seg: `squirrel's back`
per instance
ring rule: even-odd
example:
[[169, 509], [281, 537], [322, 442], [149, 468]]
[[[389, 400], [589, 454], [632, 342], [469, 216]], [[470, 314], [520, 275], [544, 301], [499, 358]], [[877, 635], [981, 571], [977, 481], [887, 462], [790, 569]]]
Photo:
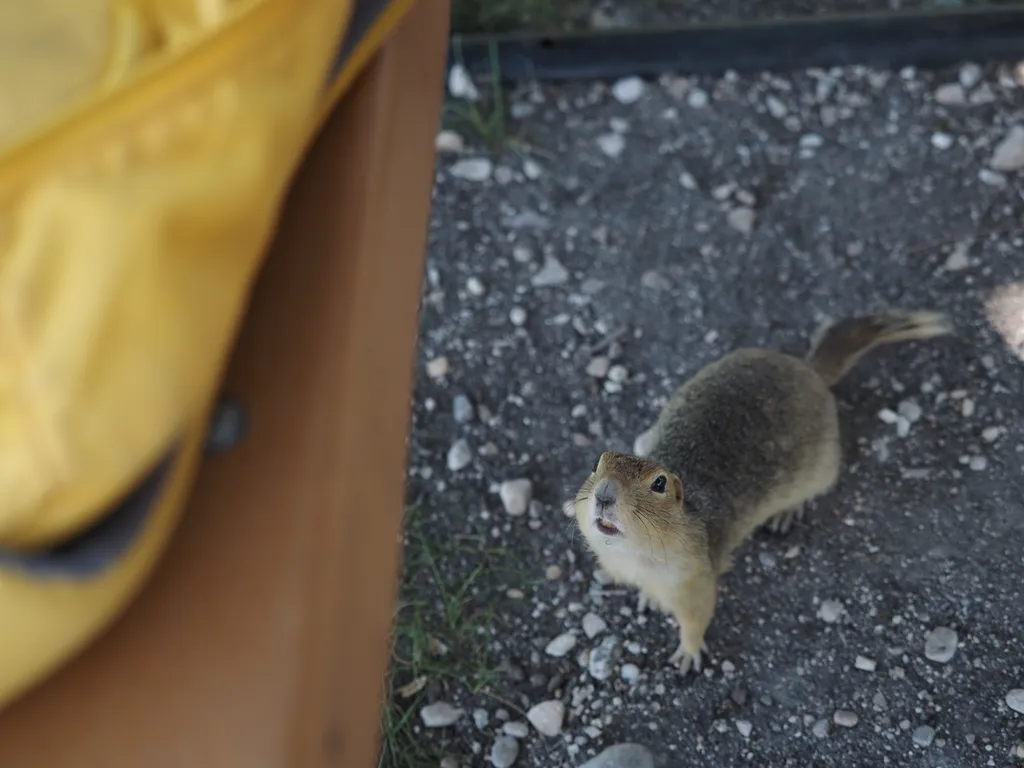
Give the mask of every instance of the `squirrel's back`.
[[843, 320], [819, 331], [806, 360], [766, 349], [740, 349], [703, 368], [677, 391], [659, 415], [651, 458], [679, 474], [686, 489], [687, 513], [706, 521], [711, 538], [718, 538], [727, 550], [767, 516], [827, 490], [837, 478], [841, 459], [837, 408], [830, 388], [867, 352], [882, 344], [931, 337], [951, 332], [945, 316], [928, 312], [893, 312]]
[[705, 520], [713, 539], [716, 533], [724, 537], [735, 516], [765, 505], [784, 505], [790, 496], [799, 496], [808, 483], [814, 484], [821, 472], [833, 473], [838, 470], [839, 429], [835, 401], [826, 383], [806, 361], [768, 349], [740, 349], [705, 367], [679, 389], [660, 414], [656, 427], [657, 439], [650, 456], [681, 476], [686, 493], [687, 513]]

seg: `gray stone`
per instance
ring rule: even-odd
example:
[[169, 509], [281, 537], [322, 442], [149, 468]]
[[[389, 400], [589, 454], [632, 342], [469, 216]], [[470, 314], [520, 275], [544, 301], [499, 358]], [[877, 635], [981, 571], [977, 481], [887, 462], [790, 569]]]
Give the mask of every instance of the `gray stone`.
[[586, 366], [586, 373], [593, 378], [602, 379], [607, 375], [611, 367], [611, 362], [609, 358], [605, 356], [598, 356], [591, 359]]
[[948, 83], [940, 86], [936, 89], [934, 96], [937, 103], [947, 106], [958, 106], [965, 105], [967, 101], [965, 92], [962, 86], [958, 83]]
[[846, 728], [852, 728], [856, 726], [859, 721], [859, 717], [855, 712], [848, 710], [837, 710], [833, 716], [833, 722], [837, 725]]
[[437, 702], [426, 705], [421, 709], [420, 714], [421, 720], [426, 728], [440, 728], [452, 725], [463, 716], [464, 710], [457, 708], [446, 702]]
[[609, 747], [590, 760], [583, 764], [580, 768], [654, 768], [654, 759], [650, 750], [641, 745], [633, 743], [625, 743]]
[[1020, 170], [1024, 165], [1024, 126], [1016, 125], [1011, 128], [1003, 139], [994, 149], [989, 165], [993, 170], [1006, 172]]
[[607, 627], [605, 620], [599, 616], [591, 612], [584, 615], [582, 619], [582, 628], [584, 633], [588, 639], [592, 639], [604, 631]]
[[493, 164], [489, 159], [483, 158], [466, 158], [458, 161], [451, 166], [449, 170], [450, 174], [454, 177], [468, 181], [479, 182], [485, 181], [491, 177], [493, 169]]
[[1010, 709], [1020, 714], [1024, 715], [1024, 689], [1013, 689], [1008, 692], [1005, 697], [1005, 702]]
[[823, 601], [819, 607], [818, 615], [825, 623], [836, 623], [841, 617], [844, 611], [844, 608], [841, 602], [837, 600], [828, 599]]
[[475, 412], [472, 403], [466, 395], [462, 394], [458, 394], [453, 398], [452, 405], [453, 419], [460, 424], [464, 424], [470, 422], [474, 418]]
[[454, 442], [448, 451], [446, 460], [448, 469], [453, 472], [459, 471], [465, 468], [471, 463], [473, 454], [468, 442], [464, 439], [459, 439]]
[[499, 497], [507, 514], [516, 517], [524, 515], [528, 510], [533, 491], [532, 481], [524, 478], [503, 481], [499, 487]]
[[568, 281], [569, 274], [565, 267], [554, 257], [549, 255], [545, 257], [545, 261], [542, 267], [535, 273], [531, 279], [531, 283], [536, 287], [549, 287], [562, 285]]
[[751, 208], [745, 207], [738, 207], [731, 209], [727, 215], [727, 223], [735, 230], [745, 235], [750, 235], [753, 230], [756, 218], [756, 214]]
[[953, 629], [946, 627], [936, 627], [926, 637], [924, 653], [927, 659], [939, 663], [948, 663], [955, 655], [958, 645], [957, 633]]
[[614, 159], [619, 157], [625, 149], [625, 139], [620, 133], [608, 133], [600, 136], [596, 139], [599, 149], [608, 157]]
[[497, 738], [492, 746], [490, 757], [491, 765], [495, 768], [510, 768], [515, 762], [518, 756], [519, 750], [519, 742], [511, 736], [503, 735]]
[[612, 94], [616, 100], [623, 104], [631, 104], [637, 101], [643, 94], [645, 87], [643, 80], [635, 76], [621, 79], [615, 82], [611, 87]]
[[606, 680], [611, 676], [619, 644], [618, 638], [614, 636], [607, 636], [591, 653], [588, 667], [590, 675], [597, 680]]
[[504, 724], [502, 729], [504, 734], [519, 739], [526, 739], [529, 735], [529, 727], [527, 723], [520, 721], [509, 721]]
[[913, 742], [918, 746], [923, 747], [927, 747], [931, 745], [935, 737], [935, 731], [931, 726], [923, 725], [913, 729], [912, 737]]
[[557, 736], [561, 731], [565, 713], [565, 706], [561, 701], [553, 699], [536, 704], [527, 713], [527, 719], [540, 734], [549, 737]]
[[983, 75], [983, 70], [977, 63], [969, 62], [962, 65], [958, 74], [958, 79], [963, 88], [970, 90], [976, 86], [981, 82]]
[[569, 653], [576, 644], [576, 638], [574, 634], [567, 632], [556, 637], [548, 643], [544, 650], [546, 654], [553, 657], [560, 658]]

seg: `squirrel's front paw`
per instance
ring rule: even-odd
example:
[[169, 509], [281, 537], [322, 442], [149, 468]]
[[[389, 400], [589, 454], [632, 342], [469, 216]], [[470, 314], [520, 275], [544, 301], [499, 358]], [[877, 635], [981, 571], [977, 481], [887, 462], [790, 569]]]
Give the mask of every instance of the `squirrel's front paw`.
[[687, 650], [684, 643], [681, 643], [670, 659], [670, 662], [678, 667], [683, 674], [687, 674], [691, 669], [695, 672], [699, 673], [702, 669], [702, 653], [707, 656], [708, 650], [706, 643], [702, 641], [696, 650]]

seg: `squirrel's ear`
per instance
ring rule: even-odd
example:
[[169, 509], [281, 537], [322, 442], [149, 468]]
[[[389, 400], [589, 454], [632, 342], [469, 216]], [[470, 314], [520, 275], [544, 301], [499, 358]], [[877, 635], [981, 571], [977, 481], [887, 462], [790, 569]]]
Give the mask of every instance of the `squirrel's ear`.
[[673, 474], [671, 476], [671, 483], [674, 490], [676, 500], [680, 502], [683, 498], [683, 485], [681, 479], [677, 475]]

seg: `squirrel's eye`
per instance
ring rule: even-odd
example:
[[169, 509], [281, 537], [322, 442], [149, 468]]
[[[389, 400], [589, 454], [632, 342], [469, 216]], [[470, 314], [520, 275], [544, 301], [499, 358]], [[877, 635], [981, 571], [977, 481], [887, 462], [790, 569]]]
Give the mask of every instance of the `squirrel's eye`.
[[664, 493], [666, 488], [667, 478], [663, 475], [659, 475], [653, 482], [651, 486], [651, 490], [657, 493]]

